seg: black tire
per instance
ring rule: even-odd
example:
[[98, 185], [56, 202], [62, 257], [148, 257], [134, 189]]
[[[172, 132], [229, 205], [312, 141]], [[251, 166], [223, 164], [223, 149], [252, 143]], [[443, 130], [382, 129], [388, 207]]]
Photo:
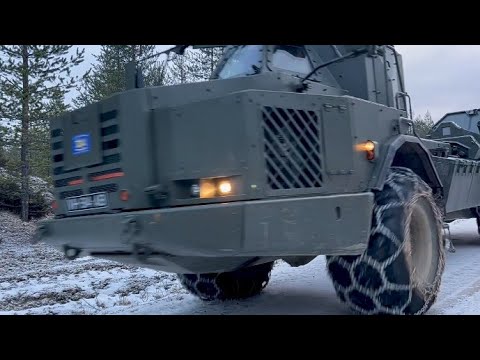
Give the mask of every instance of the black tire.
[[444, 267], [445, 249], [442, 231], [443, 217], [433, 198], [431, 188], [411, 170], [404, 168], [392, 168], [387, 177], [385, 185], [382, 191], [375, 192], [375, 204], [372, 219], [372, 227], [367, 250], [361, 256], [327, 256], [327, 268], [337, 294], [340, 300], [348, 305], [354, 312], [362, 314], [400, 314], [409, 315], [423, 314], [428, 311], [435, 301], [439, 290]]
[[270, 262], [241, 269], [233, 272], [198, 274], [178, 274], [179, 279], [184, 288], [194, 295], [205, 301], [243, 299], [251, 297], [260, 293], [268, 284], [270, 279], [270, 275], [274, 262]]

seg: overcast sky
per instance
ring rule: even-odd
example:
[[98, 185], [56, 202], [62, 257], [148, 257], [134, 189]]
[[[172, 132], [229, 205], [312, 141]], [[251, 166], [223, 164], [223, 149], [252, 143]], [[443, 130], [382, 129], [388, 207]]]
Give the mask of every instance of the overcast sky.
[[[428, 109], [435, 121], [439, 120], [445, 113], [480, 108], [480, 45], [396, 45], [397, 51], [403, 56], [406, 88], [412, 99], [413, 111], [417, 114], [425, 114]], [[78, 70], [83, 73], [95, 59], [93, 55], [98, 54], [100, 46], [90, 45], [86, 47], [86, 61]], [[159, 45], [158, 50], [163, 49], [172, 45]]]

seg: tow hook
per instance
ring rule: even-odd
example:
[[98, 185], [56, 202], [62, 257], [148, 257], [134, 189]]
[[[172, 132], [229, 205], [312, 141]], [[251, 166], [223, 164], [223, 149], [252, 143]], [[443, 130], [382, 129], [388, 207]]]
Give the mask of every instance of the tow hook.
[[126, 243], [130, 242], [133, 237], [140, 232], [140, 226], [137, 220], [133, 216], [129, 216], [131, 217], [128, 217], [122, 222], [123, 226], [122, 230], [122, 234]]
[[122, 234], [124, 238], [124, 243], [131, 243], [133, 250], [133, 254], [139, 261], [144, 261], [152, 255], [153, 251], [150, 247], [135, 239], [136, 235], [140, 233], [141, 229], [140, 224], [134, 216], [129, 216], [122, 222], [123, 224]]
[[443, 235], [444, 239], [445, 247], [446, 250], [451, 253], [455, 253], [457, 251], [456, 250], [451, 239], [451, 235], [450, 228], [449, 224], [445, 223], [443, 225]]
[[78, 248], [71, 247], [67, 245], [64, 245], [63, 247], [65, 256], [67, 259], [72, 260], [76, 259], [78, 257], [82, 250]]

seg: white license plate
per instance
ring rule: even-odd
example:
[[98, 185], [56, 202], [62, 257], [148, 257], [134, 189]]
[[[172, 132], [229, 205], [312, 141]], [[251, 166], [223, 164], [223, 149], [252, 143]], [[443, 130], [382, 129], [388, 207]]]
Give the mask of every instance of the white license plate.
[[77, 211], [104, 208], [108, 206], [108, 200], [107, 193], [96, 193], [82, 196], [69, 198], [65, 199], [66, 201], [68, 212]]

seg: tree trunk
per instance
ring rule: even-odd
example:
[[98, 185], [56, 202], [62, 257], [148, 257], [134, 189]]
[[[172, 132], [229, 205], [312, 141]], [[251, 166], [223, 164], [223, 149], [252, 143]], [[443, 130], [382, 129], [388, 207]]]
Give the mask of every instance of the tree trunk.
[[21, 151], [21, 187], [22, 191], [21, 200], [21, 215], [23, 221], [28, 221], [29, 217], [29, 166], [28, 157], [29, 135], [29, 90], [28, 73], [29, 69], [28, 58], [28, 49], [27, 45], [22, 45], [22, 54], [23, 64], [22, 79], [23, 81], [22, 112]]
[[183, 56], [180, 56], [181, 72], [180, 76], [181, 78], [181, 84], [184, 84], [186, 81], [186, 76], [185, 61]]
[[207, 81], [211, 76], [215, 68], [214, 53], [214, 49], [211, 49], [210, 56], [210, 71]]

